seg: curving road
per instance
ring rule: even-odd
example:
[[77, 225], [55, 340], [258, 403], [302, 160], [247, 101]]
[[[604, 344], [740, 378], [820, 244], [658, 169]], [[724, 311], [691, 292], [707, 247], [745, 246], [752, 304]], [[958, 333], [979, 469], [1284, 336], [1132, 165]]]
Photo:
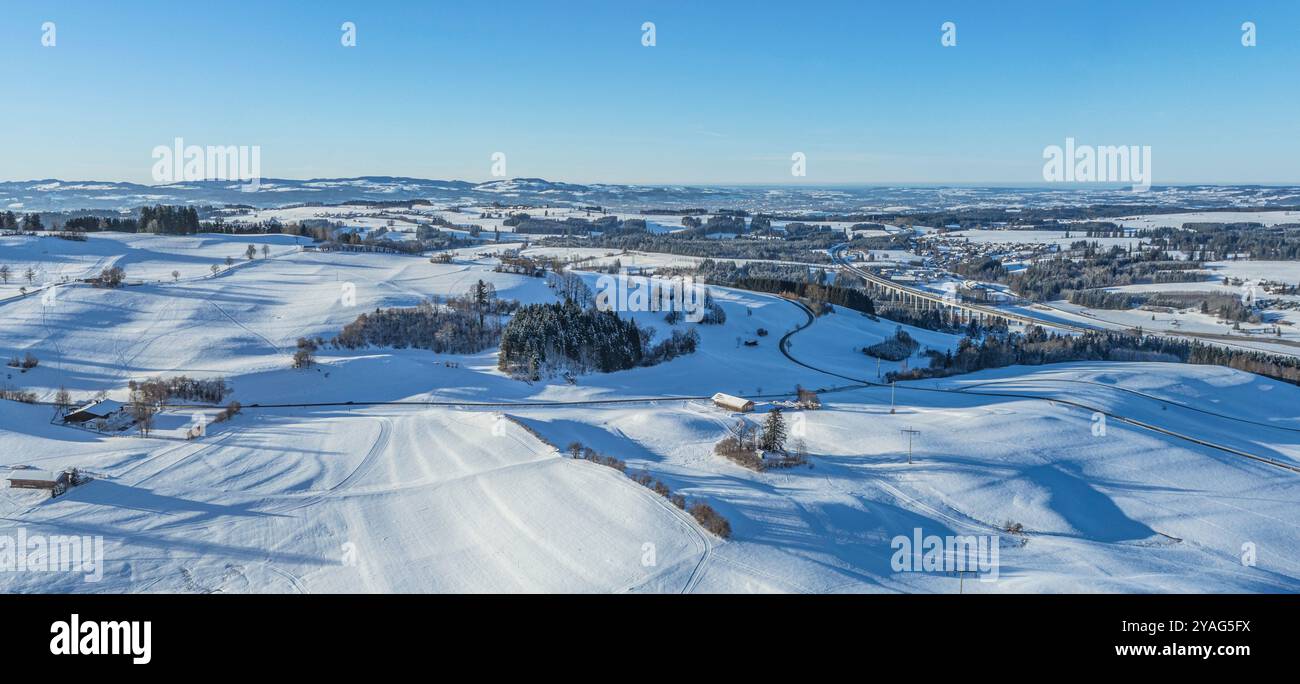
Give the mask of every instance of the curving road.
[[[905, 390], [951, 394], [988, 396], [1060, 403], [1100, 414], [1123, 423], [1233, 455], [1245, 458], [1284, 470], [1300, 474], [1300, 465], [1282, 462], [1166, 428], [1162, 426], [1128, 417], [1072, 399], [1011, 392], [969, 392], [959, 389], [931, 388], [904, 384], [896, 388]], [[788, 342], [792, 336], [812, 325], [815, 319], [813, 312], [803, 303], [791, 301], [805, 313], [808, 318], [807, 322], [791, 331], [781, 338], [779, 346], [781, 352], [788, 360], [801, 366], [824, 374], [858, 383], [865, 387], [888, 387], [888, 385], [829, 371], [795, 358], [788, 350]], [[1236, 421], [1235, 417], [1219, 414], [1203, 409], [1194, 409], [1201, 412]]]

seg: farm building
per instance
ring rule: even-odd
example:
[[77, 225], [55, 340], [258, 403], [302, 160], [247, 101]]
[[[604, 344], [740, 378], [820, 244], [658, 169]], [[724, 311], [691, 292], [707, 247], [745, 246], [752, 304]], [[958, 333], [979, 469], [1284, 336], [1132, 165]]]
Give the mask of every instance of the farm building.
[[80, 423], [100, 419], [105, 419], [121, 411], [125, 406], [120, 402], [106, 399], [92, 403], [70, 412], [62, 418], [65, 423]]
[[10, 470], [4, 477], [8, 482], [10, 488], [23, 489], [42, 489], [51, 491], [51, 497], [56, 497], [65, 492], [70, 488], [88, 482], [91, 478], [81, 471], [75, 468], [56, 472], [25, 468]]
[[797, 390], [797, 405], [801, 408], [809, 410], [813, 410], [820, 409], [822, 405], [820, 398], [816, 392], [799, 387]]
[[753, 401], [723, 393], [717, 393], [711, 397], [716, 406], [730, 411], [741, 412], [748, 412], [754, 410], [754, 403]]

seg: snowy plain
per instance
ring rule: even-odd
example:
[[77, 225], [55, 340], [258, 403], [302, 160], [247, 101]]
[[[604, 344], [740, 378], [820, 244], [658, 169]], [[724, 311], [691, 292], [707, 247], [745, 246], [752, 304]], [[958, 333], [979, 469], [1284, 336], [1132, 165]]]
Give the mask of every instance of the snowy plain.
[[[660, 366], [528, 384], [497, 372], [495, 351], [459, 356], [410, 349], [324, 350], [313, 370], [289, 368], [295, 339], [307, 335], [331, 336], [362, 312], [465, 291], [479, 278], [493, 282], [500, 296], [532, 303], [555, 300], [542, 279], [493, 272], [493, 261], [462, 249], [450, 265], [397, 254], [312, 253], [285, 236], [94, 236], [81, 243], [46, 238], [0, 238], [6, 259], [41, 271], [51, 283], [121, 264], [133, 285], [115, 290], [57, 283], [54, 297], [9, 295], [1, 304], [0, 353], [33, 352], [42, 362], [25, 374], [6, 367], [2, 381], [50, 400], [61, 385], [83, 398], [100, 391], [125, 399], [127, 381], [158, 375], [225, 376], [244, 405], [339, 403], [333, 406], [252, 407], [193, 442], [161, 429], [154, 437], [106, 436], [51, 423], [52, 408], [0, 401], [0, 466], [82, 467], [100, 478], [54, 500], [32, 491], [0, 489], [0, 524], [42, 533], [103, 535], [106, 545], [104, 580], [89, 584], [73, 573], [0, 573], [2, 591], [363, 592], [405, 591], [610, 592], [1036, 592], [1297, 591], [1300, 582], [1300, 474], [1121, 421], [1125, 417], [1285, 463], [1300, 464], [1300, 388], [1222, 368], [1168, 364], [1083, 364], [1005, 369], [896, 387], [867, 386], [901, 364], [877, 364], [859, 350], [894, 334], [895, 324], [842, 310], [809, 323], [802, 309], [778, 297], [713, 287], [729, 319], [722, 326], [699, 326], [701, 349]], [[712, 447], [737, 420], [757, 421], [798, 385], [823, 390], [823, 410], [786, 412], [811, 456], [811, 466], [757, 473], [714, 455]], [[978, 534], [998, 537], [1002, 565], [997, 582], [891, 569], [891, 539], [918, 529], [928, 534]], [[663, 499], [614, 470], [565, 457], [559, 449], [574, 440], [616, 456], [693, 500], [708, 502], [731, 521], [733, 537], [719, 540]], [[703, 398], [720, 391], [756, 398], [757, 412], [744, 416], [723, 411]], [[925, 349], [951, 349], [957, 337], [908, 328]], [[670, 328], [657, 313], [632, 315], [665, 336]], [[270, 257], [242, 258], [247, 244], [270, 247]], [[1259, 549], [1257, 566], [1240, 562], [1245, 543]], [[903, 428], [919, 430], [910, 465]], [[360, 405], [380, 401], [442, 401], [437, 405]], [[561, 404], [633, 399], [638, 403]], [[1098, 414], [1112, 417], [1097, 435]]]

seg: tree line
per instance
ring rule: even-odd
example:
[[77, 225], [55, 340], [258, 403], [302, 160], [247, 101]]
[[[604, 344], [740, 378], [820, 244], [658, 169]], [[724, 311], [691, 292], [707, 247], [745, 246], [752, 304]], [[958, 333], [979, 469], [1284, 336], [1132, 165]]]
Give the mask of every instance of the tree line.
[[885, 377], [889, 381], [942, 377], [1013, 365], [1038, 365], [1077, 361], [1154, 362], [1177, 362], [1204, 365], [1220, 365], [1300, 385], [1300, 358], [1247, 351], [1190, 341], [1147, 335], [1108, 331], [1092, 331], [1079, 335], [1050, 333], [1038, 326], [1029, 326], [1024, 333], [1010, 333], [1003, 335], [987, 335], [981, 339], [965, 337], [959, 342], [955, 351], [926, 351], [931, 360], [928, 367], [891, 372]]

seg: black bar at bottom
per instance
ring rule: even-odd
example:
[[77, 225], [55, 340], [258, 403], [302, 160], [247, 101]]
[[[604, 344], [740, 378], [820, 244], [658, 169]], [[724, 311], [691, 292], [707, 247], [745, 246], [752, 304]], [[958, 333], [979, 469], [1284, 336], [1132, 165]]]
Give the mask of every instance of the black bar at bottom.
[[[833, 648], [838, 657], [986, 658], [996, 654], [1059, 658], [1062, 667], [1081, 662], [1158, 665], [1213, 663], [1232, 666], [1288, 661], [1295, 653], [1294, 638], [1300, 599], [1293, 595], [1129, 596], [1099, 595], [1033, 596], [516, 596], [359, 595], [267, 596], [87, 595], [0, 596], [0, 645], [8, 661], [41, 667], [142, 668], [210, 673], [243, 668], [248, 663], [292, 657], [301, 665], [330, 667], [331, 658], [345, 654], [372, 659], [423, 657], [435, 650], [445, 659], [469, 658], [476, 648], [501, 654], [492, 667], [592, 649], [638, 652], [653, 659], [686, 648], [711, 653], [785, 653], [785, 658]], [[114, 631], [122, 640], [117, 654], [51, 653], [69, 647], [58, 635], [71, 632], [74, 616], [82, 641], [90, 631], [105, 638], [100, 650], [111, 650]], [[144, 622], [149, 622], [148, 655], [143, 650]]]

